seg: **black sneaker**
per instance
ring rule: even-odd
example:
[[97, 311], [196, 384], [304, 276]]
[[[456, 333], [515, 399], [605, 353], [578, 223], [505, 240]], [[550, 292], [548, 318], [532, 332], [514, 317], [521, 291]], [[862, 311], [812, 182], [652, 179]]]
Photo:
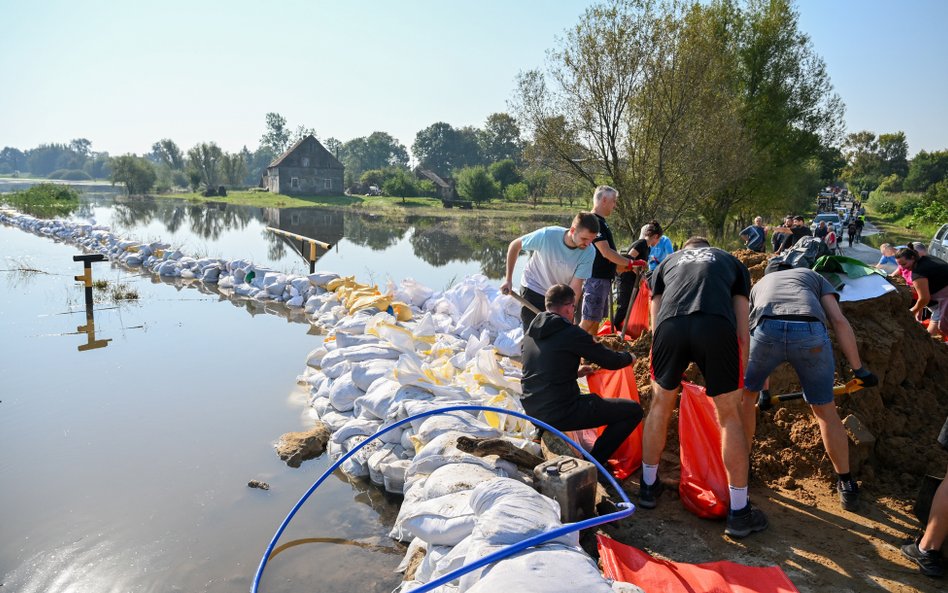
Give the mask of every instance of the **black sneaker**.
[[638, 497], [639, 499], [639, 507], [647, 509], [652, 509], [656, 508], [660, 496], [664, 488], [660, 480], [656, 479], [655, 483], [650, 485], [645, 483], [643, 479], [641, 483]]
[[853, 480], [849, 480], [845, 482], [838, 480], [837, 489], [839, 494], [841, 505], [843, 509], [852, 512], [856, 512], [859, 508], [860, 504], [859, 489], [857, 483]]
[[732, 538], [738, 539], [746, 537], [752, 533], [765, 530], [769, 524], [765, 514], [760, 510], [748, 503], [744, 508], [738, 511], [729, 511], [727, 518], [726, 525], [725, 534]]
[[927, 576], [939, 578], [944, 577], [944, 570], [940, 556], [940, 552], [936, 550], [922, 551], [918, 545], [920, 540], [917, 540], [912, 543], [901, 546], [901, 551], [904, 556], [918, 564], [922, 573]]

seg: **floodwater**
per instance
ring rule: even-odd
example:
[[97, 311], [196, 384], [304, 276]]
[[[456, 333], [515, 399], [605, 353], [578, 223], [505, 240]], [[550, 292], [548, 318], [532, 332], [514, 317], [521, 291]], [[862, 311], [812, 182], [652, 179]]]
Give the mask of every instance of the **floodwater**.
[[[93, 264], [93, 277], [137, 291], [137, 301], [97, 302], [87, 319], [81, 288], [72, 277], [81, 273], [77, 248], [0, 225], [0, 456], [2, 536], [0, 543], [1, 590], [27, 593], [224, 592], [248, 590], [262, 553], [283, 517], [329, 464], [324, 457], [290, 470], [279, 460], [271, 446], [283, 432], [307, 427], [306, 393], [295, 384], [307, 355], [322, 339], [302, 316], [287, 315], [282, 306], [224, 299], [212, 291], [184, 287], [100, 263]], [[321, 256], [316, 268], [356, 275], [360, 281], [398, 281], [409, 275], [437, 290], [468, 274], [482, 272], [493, 278], [502, 276], [505, 247], [511, 238], [552, 221], [513, 223], [479, 219], [381, 218], [337, 210], [213, 207], [170, 201], [128, 201], [119, 197], [86, 195], [72, 218], [107, 224], [130, 238], [164, 240], [190, 254], [250, 259], [287, 272], [307, 273], [308, 267], [292, 245], [264, 230], [273, 225], [337, 245]], [[392, 572], [405, 550], [387, 536], [398, 506], [366, 482], [350, 483], [340, 474], [326, 481], [297, 515], [268, 566], [261, 592], [391, 591], [400, 578]], [[246, 487], [251, 478], [270, 483], [269, 492]]]

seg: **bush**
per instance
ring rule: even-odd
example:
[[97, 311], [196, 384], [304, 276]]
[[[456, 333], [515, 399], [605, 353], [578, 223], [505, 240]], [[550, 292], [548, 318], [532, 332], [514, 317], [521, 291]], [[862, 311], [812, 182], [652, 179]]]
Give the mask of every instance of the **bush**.
[[47, 177], [50, 179], [69, 180], [76, 181], [83, 181], [92, 180], [92, 177], [84, 171], [76, 169], [60, 169], [50, 173]]
[[878, 201], [875, 207], [876, 211], [881, 214], [895, 214], [898, 210], [898, 206], [890, 200], [885, 199]]
[[416, 181], [416, 188], [418, 195], [426, 197], [438, 197], [438, 189], [434, 182], [428, 179], [424, 179]]
[[903, 180], [895, 173], [884, 178], [880, 183], [876, 191], [887, 192], [901, 192]]
[[484, 166], [462, 168], [457, 174], [457, 191], [460, 196], [465, 199], [480, 203], [488, 201], [498, 196], [500, 192], [499, 184], [493, 179]]
[[941, 203], [932, 201], [923, 206], [916, 208], [913, 214], [914, 221], [917, 223], [943, 223], [948, 220], [948, 209]]
[[504, 191], [504, 196], [506, 200], [516, 202], [526, 202], [530, 195], [530, 189], [526, 182], [519, 182], [509, 185]]
[[898, 206], [898, 216], [903, 217], [913, 215], [916, 209], [925, 206], [929, 201], [917, 196], [910, 196], [903, 199]]

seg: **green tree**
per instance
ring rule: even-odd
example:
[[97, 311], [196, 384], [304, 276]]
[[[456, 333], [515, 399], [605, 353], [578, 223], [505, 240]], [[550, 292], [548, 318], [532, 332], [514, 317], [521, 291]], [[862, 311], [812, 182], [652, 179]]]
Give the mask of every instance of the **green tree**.
[[504, 112], [498, 112], [488, 116], [480, 135], [480, 140], [482, 155], [486, 162], [496, 162], [508, 159], [519, 162], [522, 152], [521, 130], [514, 117]]
[[243, 182], [247, 175], [247, 168], [245, 158], [239, 153], [229, 153], [223, 152], [219, 161], [220, 174], [226, 184], [231, 187], [243, 186]]
[[525, 202], [530, 196], [530, 189], [527, 183], [521, 181], [521, 182], [514, 183], [509, 185], [503, 190], [504, 198], [509, 201], [516, 202]]
[[433, 171], [441, 177], [449, 177], [454, 170], [468, 166], [482, 163], [483, 159], [477, 139], [479, 134], [475, 128], [469, 127], [457, 129], [444, 122], [437, 122], [418, 132], [412, 147], [412, 152], [423, 168]]
[[389, 195], [402, 198], [402, 203], [405, 203], [405, 198], [417, 194], [413, 178], [406, 170], [400, 169], [394, 169], [392, 175], [382, 184], [382, 190]]
[[460, 196], [464, 198], [478, 203], [490, 201], [500, 195], [500, 186], [490, 175], [485, 167], [480, 165], [472, 167], [466, 167], [459, 170], [456, 175], [457, 181], [457, 191]]
[[388, 133], [377, 131], [368, 136], [353, 139], [341, 146], [339, 150], [341, 156], [339, 157], [345, 166], [347, 176], [352, 180], [359, 179], [363, 172], [374, 169], [382, 169], [388, 167], [396, 167], [407, 168], [408, 162], [408, 154], [406, 148]]
[[182, 170], [185, 165], [184, 155], [181, 150], [173, 140], [166, 138], [160, 140], [152, 145], [151, 157], [155, 162], [164, 164], [172, 170]]
[[340, 160], [341, 158], [343, 143], [339, 140], [333, 137], [329, 137], [323, 143], [324, 147], [335, 157]]
[[188, 163], [189, 175], [192, 180], [196, 177], [190, 173], [194, 172], [197, 173], [197, 178], [208, 188], [216, 189], [219, 185], [220, 177], [219, 173], [220, 169], [220, 162], [224, 152], [213, 142], [210, 143], [200, 143], [188, 151]]
[[260, 144], [270, 149], [270, 151], [277, 155], [281, 154], [287, 149], [290, 139], [290, 132], [286, 126], [286, 118], [275, 112], [271, 112], [266, 114], [265, 118], [266, 122], [266, 131], [261, 138]]
[[906, 137], [903, 131], [898, 132], [889, 134], [880, 134], [878, 138], [878, 147], [881, 164], [881, 175], [885, 177], [896, 175], [903, 178], [908, 174], [908, 145]]
[[288, 144], [290, 146], [301, 140], [306, 137], [311, 135], [318, 138], [315, 128], [309, 128], [303, 125], [299, 125], [291, 135]]
[[488, 169], [491, 176], [500, 184], [501, 190], [510, 185], [521, 181], [522, 177], [517, 169], [515, 162], [511, 159], [505, 159], [491, 164]]
[[144, 194], [150, 191], [156, 182], [157, 176], [153, 167], [148, 160], [128, 153], [128, 155], [113, 158], [110, 163], [112, 184], [121, 183], [125, 185], [127, 194], [131, 195]]
[[[948, 150], [937, 151], [929, 153], [923, 150], [918, 152], [909, 164], [908, 171], [904, 183], [904, 188], [909, 191], [925, 191], [933, 184], [948, 177]], [[1, 152], [0, 154], [0, 163], [4, 162]]]
[[11, 173], [15, 171], [24, 171], [27, 165], [27, 158], [24, 152], [14, 147], [6, 146], [0, 152], [0, 173]]

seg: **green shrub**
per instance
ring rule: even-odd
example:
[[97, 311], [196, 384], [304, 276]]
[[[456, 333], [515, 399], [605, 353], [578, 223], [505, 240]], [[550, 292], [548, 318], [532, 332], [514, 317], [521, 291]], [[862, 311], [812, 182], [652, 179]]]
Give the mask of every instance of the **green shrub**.
[[457, 182], [457, 192], [462, 198], [479, 203], [489, 201], [500, 194], [500, 186], [498, 182], [493, 179], [484, 166], [476, 166], [464, 168], [457, 172], [456, 176]]
[[8, 203], [22, 212], [39, 217], [48, 218], [69, 215], [79, 207], [79, 192], [67, 186], [49, 183], [35, 185], [25, 190], [6, 195], [0, 196], [0, 202]]
[[898, 217], [912, 216], [917, 208], [925, 206], [929, 201], [917, 196], [910, 196], [903, 199], [898, 206]]
[[932, 201], [923, 206], [916, 208], [913, 214], [914, 221], [917, 223], [942, 223], [948, 220], [948, 209], [941, 203]]
[[50, 179], [64, 180], [81, 181], [92, 180], [92, 177], [84, 171], [76, 169], [60, 169], [50, 173], [47, 177]]
[[514, 183], [506, 187], [504, 191], [504, 196], [506, 200], [514, 202], [526, 202], [530, 195], [530, 189], [526, 182], [517, 182], [519, 183]]
[[887, 199], [883, 199], [878, 202], [875, 207], [876, 211], [881, 214], [893, 214], [897, 212], [899, 208], [892, 201]]
[[876, 191], [885, 192], [901, 192], [903, 179], [894, 173], [886, 177], [881, 181]]

